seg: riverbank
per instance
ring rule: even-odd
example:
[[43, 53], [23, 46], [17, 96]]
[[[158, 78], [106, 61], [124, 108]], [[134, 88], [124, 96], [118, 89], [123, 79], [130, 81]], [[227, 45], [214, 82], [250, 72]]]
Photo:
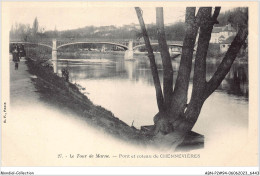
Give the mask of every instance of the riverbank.
[[[39, 89], [37, 81], [38, 77], [29, 72], [28, 61], [20, 60], [18, 69], [15, 69], [15, 63], [10, 60], [10, 97], [11, 101], [10, 106], [7, 104], [8, 113], [7, 122], [2, 125], [2, 166], [36, 167], [43, 166], [78, 166], [149, 166], [170, 166], [176, 164], [171, 162], [163, 163], [157, 158], [152, 158], [155, 154], [162, 158], [173, 151], [163, 151], [159, 148], [150, 147], [141, 143], [137, 144], [127, 138], [119, 138], [105, 130], [105, 128], [95, 124], [89, 119], [79, 115], [77, 110], [68, 108], [64, 100], [72, 101], [61, 95], [56, 96], [52, 95], [48, 95], [49, 92], [40, 91], [49, 86], [45, 84]], [[183, 159], [179, 161], [175, 160], [179, 165], [185, 166], [187, 162]], [[189, 156], [197, 154], [193, 152], [185, 152], [182, 154]], [[189, 158], [190, 161], [196, 164], [198, 158]], [[132, 159], [127, 156], [135, 156], [136, 159]]]
[[[163, 146], [164, 148], [171, 147], [171, 141], [166, 141], [165, 145], [161, 140], [160, 144], [155, 140], [154, 142], [153, 136], [143, 130], [139, 130], [133, 126], [130, 126], [118, 118], [114, 116], [114, 114], [100, 106], [95, 105], [82, 93], [80, 91], [77, 84], [73, 84], [69, 82], [66, 82], [64, 78], [60, 77], [54, 73], [52, 68], [48, 65], [41, 61], [37, 61], [29, 58], [27, 62], [29, 73], [37, 76], [33, 80], [38, 91], [43, 94], [42, 98], [56, 106], [62, 108], [66, 107], [71, 111], [75, 112], [77, 115], [86, 120], [87, 123], [119, 139], [129, 143], [134, 144], [145, 146], [156, 147]], [[203, 148], [204, 144], [204, 136], [193, 132], [190, 132], [186, 137], [182, 143], [178, 146], [176, 146], [176, 150], [189, 150]]]
[[[10, 87], [10, 107], [8, 101], [6, 106], [7, 110], [6, 123], [2, 123], [2, 165], [5, 166], [90, 166], [112, 166], [115, 161], [119, 162], [118, 154], [134, 151], [140, 151], [140, 153], [145, 153], [144, 147], [147, 145], [138, 145], [131, 140], [128, 142], [128, 140], [116, 138], [103, 128], [95, 124], [87, 118], [83, 118], [78, 114], [76, 110], [68, 108], [64, 101], [55, 100], [58, 96], [48, 96], [48, 92], [42, 92], [35, 80], [40, 78], [29, 72], [28, 64], [26, 60], [22, 59], [19, 63], [18, 69], [15, 69], [15, 64], [10, 56]], [[95, 159], [79, 158], [78, 154], [83, 155], [98, 154], [110, 156], [109, 160], [97, 158]], [[73, 154], [75, 158], [68, 157]], [[60, 99], [65, 100], [60, 94]], [[61, 153], [63, 157], [59, 157]], [[111, 156], [116, 156], [115, 158]]]
[[99, 106], [94, 105], [86, 96], [81, 93], [76, 85], [66, 81], [62, 78], [53, 73], [52, 68], [48, 67], [42, 66], [40, 61], [35, 61], [31, 59], [28, 59], [27, 63], [30, 73], [38, 77], [33, 79], [35, 83], [37, 89], [40, 93], [44, 94], [44, 98], [56, 105], [63, 107], [66, 107], [77, 114], [79, 116], [83, 118], [91, 125], [101, 129], [110, 134], [116, 137], [125, 141], [132, 142], [143, 145], [148, 145], [150, 138], [143, 133], [139, 130], [133, 127], [128, 126], [128, 125], [116, 117], [109, 111]]

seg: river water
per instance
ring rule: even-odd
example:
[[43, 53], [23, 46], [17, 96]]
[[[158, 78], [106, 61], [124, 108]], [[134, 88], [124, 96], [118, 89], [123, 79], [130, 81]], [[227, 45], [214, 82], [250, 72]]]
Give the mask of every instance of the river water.
[[[90, 55], [85, 59], [65, 59], [59, 58], [58, 67], [58, 73], [61, 74], [61, 69], [67, 67], [69, 70], [71, 82], [79, 84], [87, 90], [82, 90], [96, 105], [100, 105], [114, 113], [114, 115], [130, 125], [132, 124], [138, 128], [143, 125], [153, 125], [153, 117], [158, 111], [156, 103], [155, 91], [148, 58], [143, 54], [135, 55], [136, 61], [125, 61], [122, 54], [96, 54]], [[228, 129], [230, 125], [240, 128], [247, 129], [248, 123], [248, 64], [238, 62], [233, 64], [231, 70], [217, 90], [206, 101], [204, 105], [198, 121], [193, 130], [200, 132], [204, 134], [208, 132], [211, 127], [214, 130], [217, 125], [224, 127]], [[207, 80], [211, 77], [215, 71], [219, 63], [216, 58], [211, 58], [207, 65]], [[179, 65], [179, 57], [172, 61], [174, 73], [174, 82], [175, 82]], [[158, 66], [159, 76], [162, 83], [162, 64], [160, 60], [160, 56], [156, 54], [156, 61]], [[190, 80], [189, 97], [192, 89], [192, 79]], [[192, 72], [191, 77], [194, 77]]]

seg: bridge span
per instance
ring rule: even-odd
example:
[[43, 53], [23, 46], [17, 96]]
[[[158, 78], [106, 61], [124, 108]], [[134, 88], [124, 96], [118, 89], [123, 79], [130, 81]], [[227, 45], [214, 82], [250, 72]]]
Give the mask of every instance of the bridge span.
[[128, 50], [129, 49], [128, 46], [123, 45], [121, 44], [110, 42], [73, 42], [69, 43], [63, 44], [57, 47], [57, 49], [67, 46], [81, 44], [104, 44], [113, 45], [123, 48], [124, 50]]
[[[37, 45], [49, 48], [52, 50], [52, 60], [57, 60], [57, 51], [62, 48], [68, 46], [72, 45], [87, 44], [96, 44], [109, 45], [113, 45], [121, 48], [125, 50], [125, 54], [124, 58], [128, 60], [134, 59], [133, 58], [133, 56], [134, 52], [138, 50], [138, 48], [141, 48], [145, 46], [145, 44], [140, 44], [140, 43], [135, 46], [133, 46], [133, 41], [129, 41], [127, 46], [123, 44], [113, 42], [103, 41], [105, 42], [100, 41], [94, 42], [96, 41], [83, 41], [77, 42], [79, 41], [74, 41], [63, 43], [62, 44], [59, 40], [59, 44], [61, 45], [57, 46], [57, 40], [55, 39], [52, 40], [52, 45], [47, 42], [47, 44], [45, 43], [30, 42], [16, 41], [11, 41], [10, 44], [20, 44], [33, 45]], [[182, 52], [182, 44], [178, 43], [168, 43], [169, 48], [169, 52], [175, 54], [180, 55]], [[154, 46], [158, 45], [158, 43], [151, 43], [152, 46]]]

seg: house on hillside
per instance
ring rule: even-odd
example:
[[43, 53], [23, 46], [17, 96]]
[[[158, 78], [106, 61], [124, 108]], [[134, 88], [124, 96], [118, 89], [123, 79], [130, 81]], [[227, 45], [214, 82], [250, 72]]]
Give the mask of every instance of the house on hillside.
[[234, 38], [232, 35], [231, 37], [227, 38], [227, 39], [222, 41], [219, 43], [220, 47], [220, 52], [223, 53], [227, 51], [231, 44]]
[[213, 27], [213, 30], [212, 31], [210, 43], [220, 43], [224, 41], [230, 37], [235, 36], [237, 32], [236, 31], [231, 25], [232, 24], [228, 24], [228, 25], [220, 27]]

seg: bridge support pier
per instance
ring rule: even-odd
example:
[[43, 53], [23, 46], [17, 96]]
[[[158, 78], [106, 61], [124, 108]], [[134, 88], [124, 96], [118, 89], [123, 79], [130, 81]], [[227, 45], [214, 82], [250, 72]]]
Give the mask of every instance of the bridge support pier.
[[52, 57], [53, 69], [54, 73], [57, 73], [57, 43], [56, 39], [53, 39], [52, 43], [53, 41], [52, 52]]
[[129, 41], [128, 48], [129, 49], [125, 51], [124, 59], [127, 60], [132, 60], [133, 58], [133, 41]]

